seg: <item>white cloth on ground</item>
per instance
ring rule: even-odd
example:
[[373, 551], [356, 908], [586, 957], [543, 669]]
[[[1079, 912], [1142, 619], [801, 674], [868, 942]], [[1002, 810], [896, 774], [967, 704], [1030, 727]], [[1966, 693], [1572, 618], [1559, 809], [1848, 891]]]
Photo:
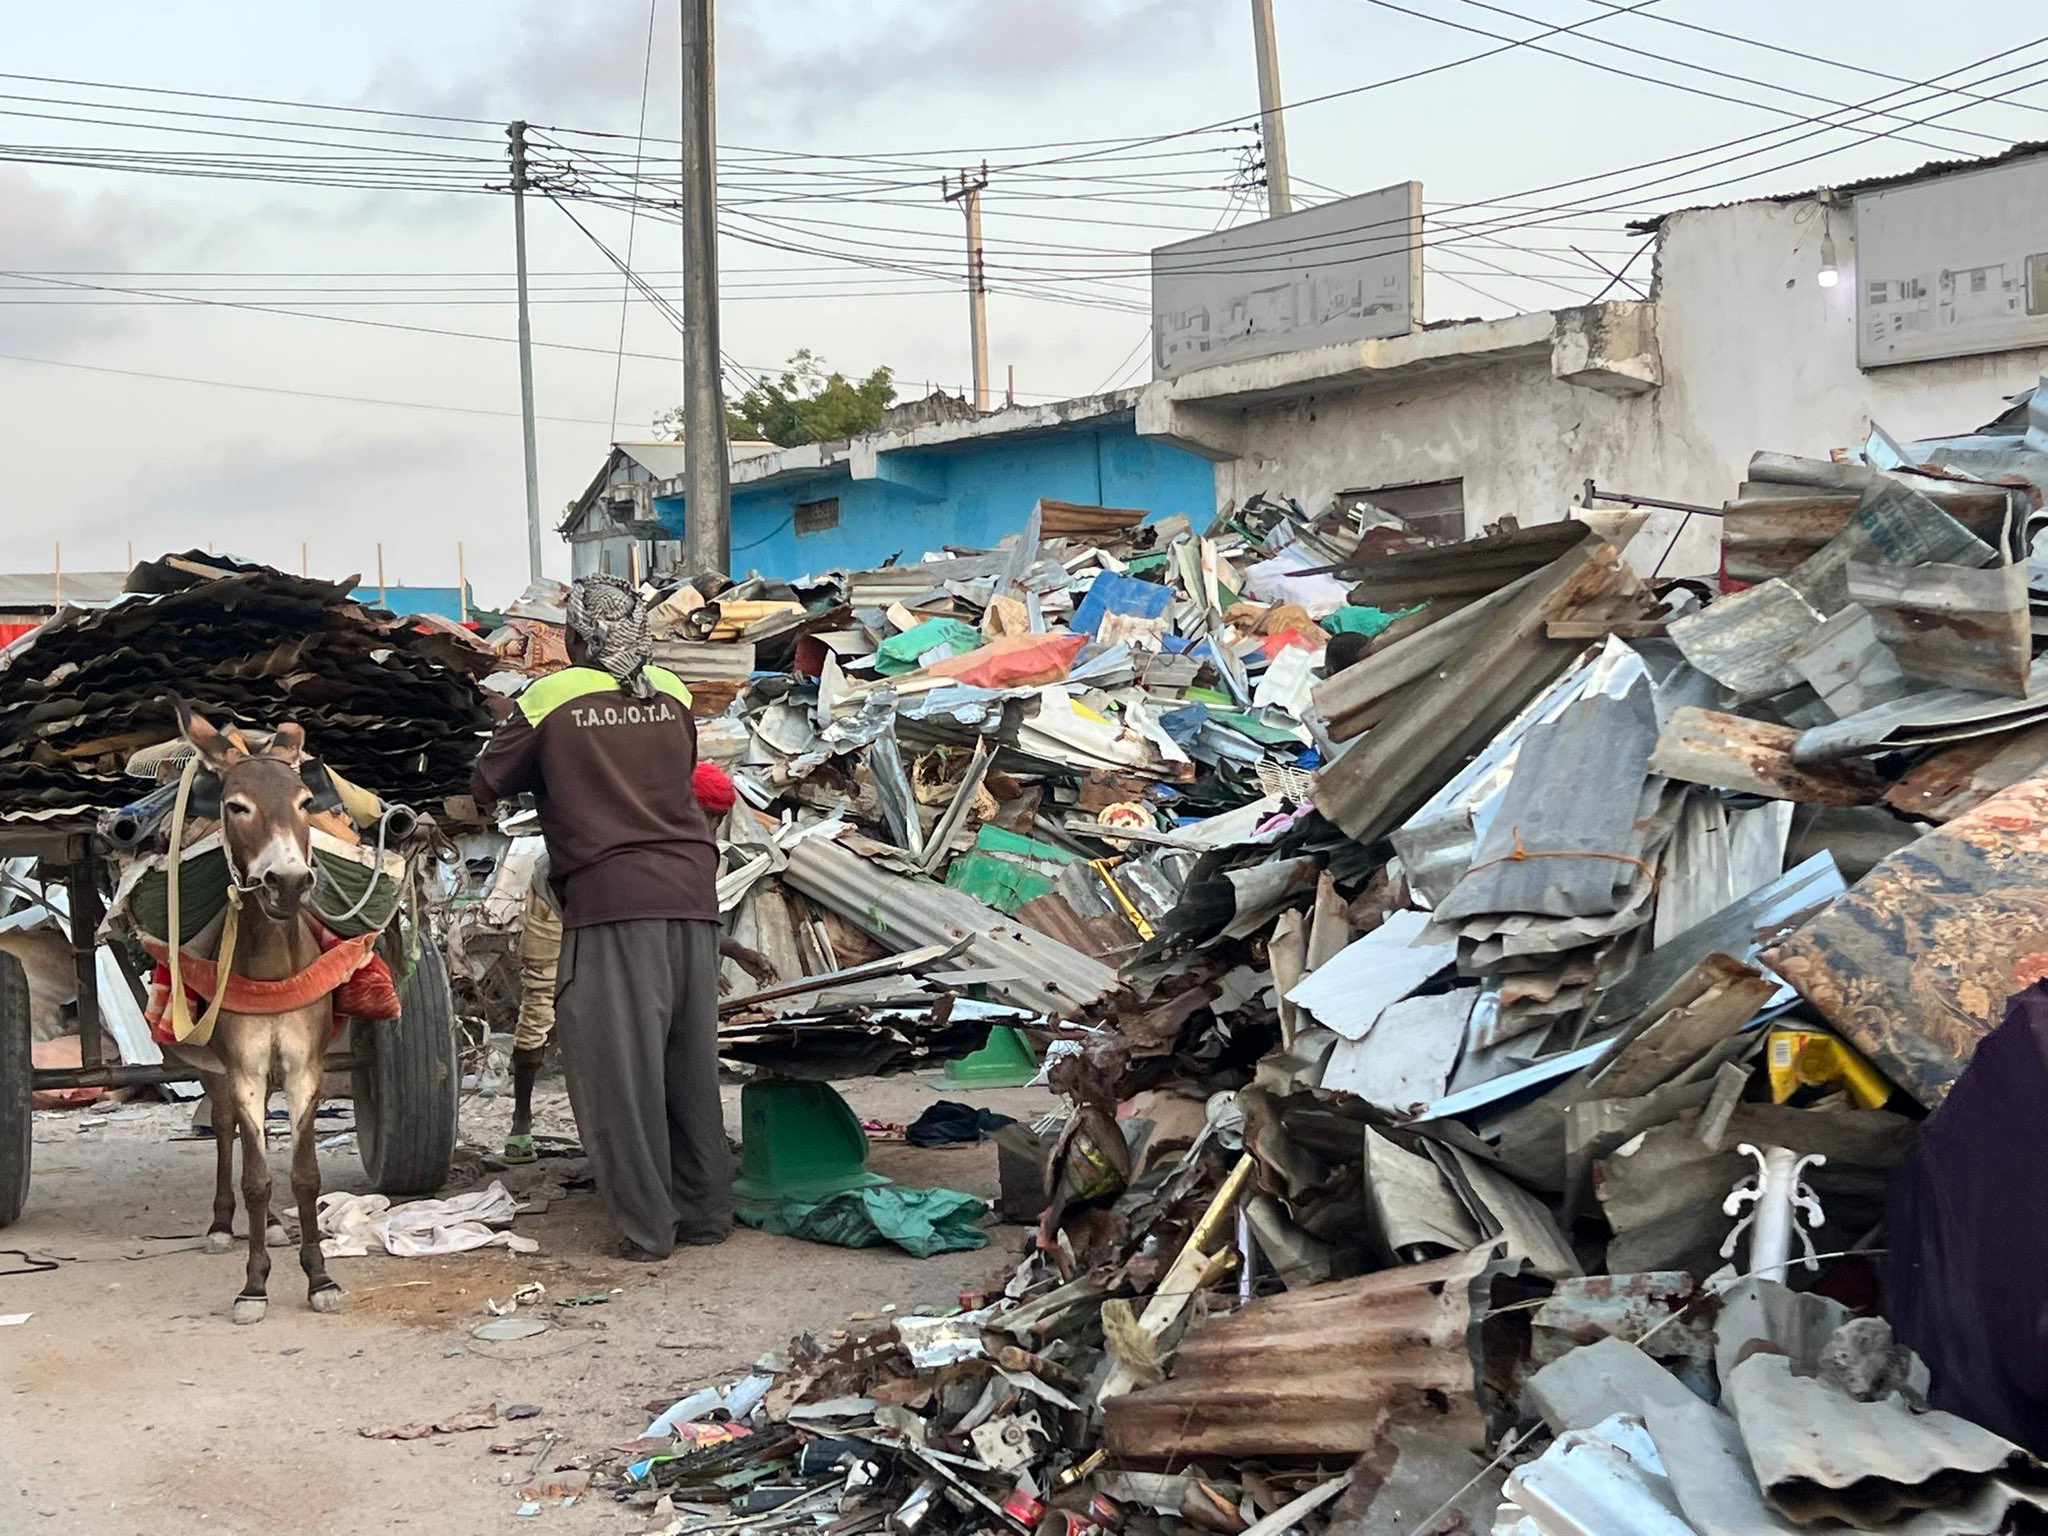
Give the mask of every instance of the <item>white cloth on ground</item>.
[[498, 1244], [518, 1254], [538, 1251], [535, 1240], [493, 1228], [509, 1224], [517, 1213], [517, 1203], [501, 1182], [493, 1181], [486, 1189], [444, 1199], [421, 1200], [394, 1207], [386, 1196], [335, 1192], [321, 1196], [317, 1211], [323, 1252], [328, 1258], [361, 1257], [376, 1249], [401, 1258], [452, 1254]]

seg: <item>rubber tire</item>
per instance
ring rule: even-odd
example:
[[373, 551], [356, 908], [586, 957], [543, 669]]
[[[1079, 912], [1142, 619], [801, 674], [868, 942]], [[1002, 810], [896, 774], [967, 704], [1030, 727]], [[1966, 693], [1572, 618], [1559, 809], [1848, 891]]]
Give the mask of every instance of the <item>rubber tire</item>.
[[460, 1081], [456, 1017], [445, 959], [430, 937], [423, 942], [417, 966], [401, 990], [402, 1017], [395, 1022], [356, 1024], [353, 1033], [353, 1089], [359, 1151], [367, 1174], [377, 1191], [393, 1197], [425, 1195], [438, 1191], [448, 1180], [455, 1152]]
[[16, 1221], [26, 1203], [31, 1173], [33, 1111], [32, 1045], [29, 990], [24, 968], [16, 956], [0, 952], [0, 1229]]

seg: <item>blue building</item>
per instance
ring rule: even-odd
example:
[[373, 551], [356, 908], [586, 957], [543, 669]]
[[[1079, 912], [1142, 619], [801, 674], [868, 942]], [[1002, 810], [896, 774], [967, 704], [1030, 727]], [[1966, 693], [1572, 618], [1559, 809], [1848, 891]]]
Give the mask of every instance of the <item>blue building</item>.
[[440, 587], [408, 586], [393, 583], [381, 589], [373, 583], [355, 588], [350, 595], [355, 601], [366, 605], [385, 608], [400, 616], [431, 615], [459, 622], [465, 621], [476, 611], [473, 592], [453, 586]]
[[[1210, 461], [1178, 446], [1137, 436], [1135, 419], [1138, 390], [1036, 406], [1014, 407], [989, 415], [889, 425], [863, 438], [778, 449], [736, 444], [732, 469], [732, 575], [754, 571], [783, 580], [830, 570], [876, 568], [895, 554], [909, 562], [947, 545], [987, 549], [1021, 528], [1040, 499], [1145, 510], [1152, 517], [1184, 512], [1201, 527], [1215, 513], [1215, 479]], [[672, 565], [684, 525], [686, 480], [681, 474], [654, 483], [646, 513], [607, 522], [607, 498], [623, 499], [601, 475], [588, 509], [574, 508], [563, 530], [576, 548], [578, 575], [606, 561], [626, 575], [631, 549], [608, 547], [622, 539], [640, 543], [640, 569], [651, 572]]]

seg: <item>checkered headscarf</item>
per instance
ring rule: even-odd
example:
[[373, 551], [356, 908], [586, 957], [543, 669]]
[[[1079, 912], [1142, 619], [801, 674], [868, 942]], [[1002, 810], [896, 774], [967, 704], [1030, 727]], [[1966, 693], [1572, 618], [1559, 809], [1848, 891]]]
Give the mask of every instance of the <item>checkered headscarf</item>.
[[653, 642], [646, 609], [636, 590], [626, 581], [607, 575], [590, 575], [573, 583], [566, 614], [570, 628], [586, 641], [593, 663], [614, 677], [629, 692], [639, 698], [651, 698], [655, 690], [643, 671], [651, 659]]

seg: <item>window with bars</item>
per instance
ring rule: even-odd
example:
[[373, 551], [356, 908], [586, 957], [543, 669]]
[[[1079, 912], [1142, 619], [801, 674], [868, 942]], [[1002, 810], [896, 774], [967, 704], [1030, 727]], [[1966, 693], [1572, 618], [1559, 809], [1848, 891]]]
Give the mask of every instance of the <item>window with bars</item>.
[[837, 497], [795, 503], [794, 509], [794, 531], [799, 536], [837, 529], [840, 521], [840, 503]]

